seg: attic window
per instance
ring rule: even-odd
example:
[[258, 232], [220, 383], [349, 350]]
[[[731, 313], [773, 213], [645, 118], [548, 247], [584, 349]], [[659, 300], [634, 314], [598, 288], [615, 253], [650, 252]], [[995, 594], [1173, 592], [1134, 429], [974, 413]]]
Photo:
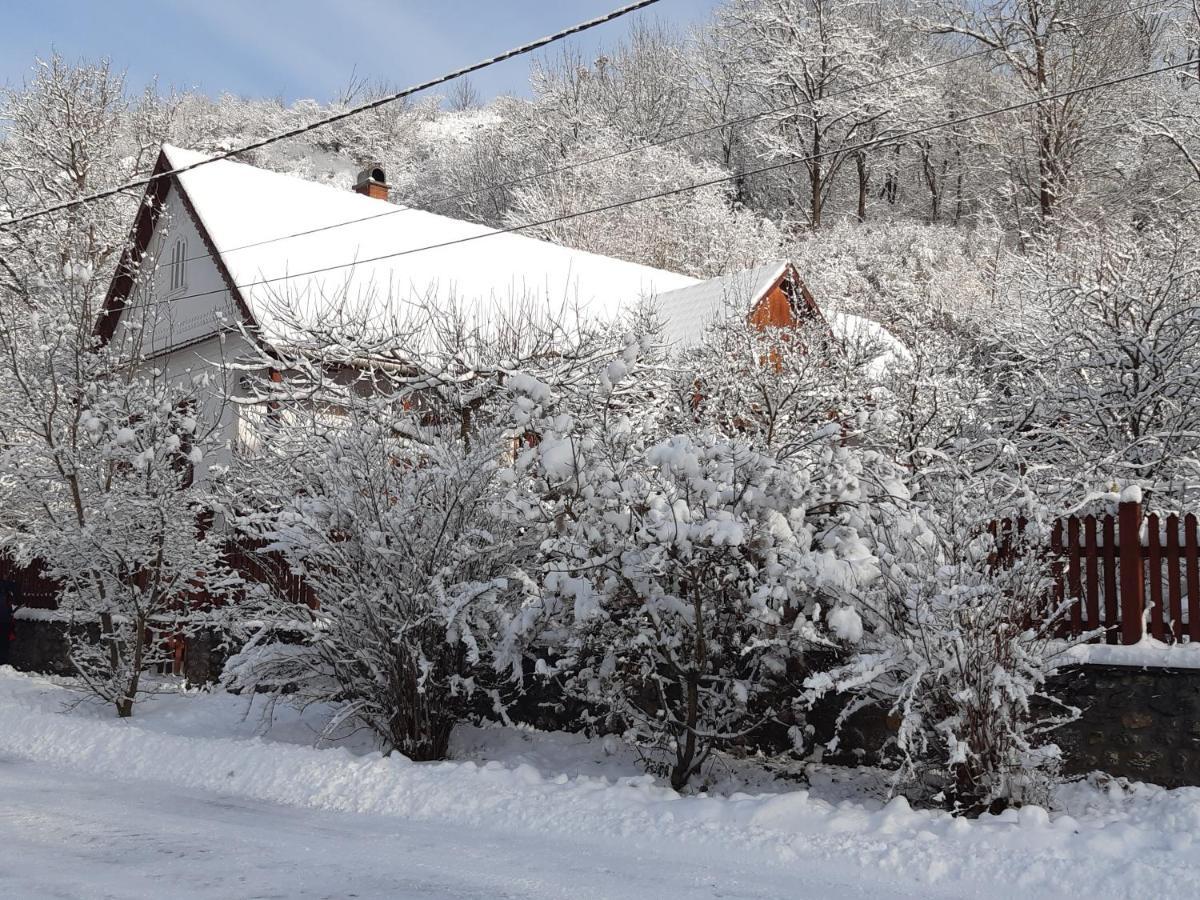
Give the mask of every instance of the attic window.
[[172, 292], [182, 290], [186, 284], [186, 276], [187, 246], [185, 240], [179, 239], [175, 243], [172, 253], [170, 268], [170, 288]]

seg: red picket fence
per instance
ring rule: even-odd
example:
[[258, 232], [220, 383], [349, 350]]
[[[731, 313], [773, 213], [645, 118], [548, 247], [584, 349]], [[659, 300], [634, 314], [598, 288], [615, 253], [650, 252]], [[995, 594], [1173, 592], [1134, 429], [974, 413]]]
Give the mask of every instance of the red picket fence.
[[319, 607], [319, 602], [314, 591], [303, 577], [293, 573], [281, 554], [264, 550], [266, 542], [243, 539], [237, 542], [231, 541], [226, 550], [226, 562], [248, 585], [261, 584], [270, 585], [284, 594], [290, 602], [306, 604], [311, 610]]
[[45, 575], [41, 565], [36, 562], [30, 566], [17, 566], [6, 554], [0, 554], [0, 582], [10, 582], [14, 589], [14, 600], [22, 607], [38, 609], [56, 609], [58, 597], [61, 587], [58, 583]]
[[[230, 541], [225, 552], [226, 562], [248, 584], [268, 584], [281, 591], [292, 601], [315, 608], [319, 605], [314, 592], [304, 579], [292, 572], [279, 553], [263, 552], [264, 542]], [[61, 585], [45, 575], [41, 565], [35, 561], [31, 566], [19, 566], [4, 554], [0, 554], [0, 582], [10, 582], [14, 589], [13, 599], [19, 607], [52, 610], [57, 608]], [[189, 599], [199, 605], [204, 605], [204, 596], [194, 596]]]
[[1052, 527], [1051, 550], [1057, 583], [1056, 598], [1075, 598], [1064, 626], [1067, 634], [1079, 634], [1103, 627], [1108, 643], [1136, 644], [1143, 636], [1145, 610], [1150, 609], [1144, 625], [1152, 637], [1165, 642], [1200, 641], [1200, 537], [1196, 515], [1143, 516], [1141, 503], [1121, 502], [1117, 514], [1072, 516], [1060, 520]]

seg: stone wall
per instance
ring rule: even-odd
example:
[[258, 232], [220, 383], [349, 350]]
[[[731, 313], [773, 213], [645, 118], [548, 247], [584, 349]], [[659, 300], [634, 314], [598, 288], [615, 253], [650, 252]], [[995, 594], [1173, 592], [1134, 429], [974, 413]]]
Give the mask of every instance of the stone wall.
[[74, 673], [69, 657], [68, 621], [48, 617], [42, 618], [25, 618], [19, 615], [14, 620], [14, 635], [9, 647], [9, 663], [17, 670], [69, 676]]
[[1084, 774], [1095, 770], [1170, 787], [1200, 784], [1200, 670], [1093, 665], [1089, 664], [1066, 669], [1051, 679], [1050, 692], [1064, 701], [1082, 709], [1082, 718], [1055, 731], [1050, 737], [1064, 749], [1067, 774]]
[[183, 673], [189, 685], [196, 686], [215, 683], [220, 677], [228, 657], [228, 649], [222, 642], [220, 636], [211, 631], [203, 630], [186, 638]]

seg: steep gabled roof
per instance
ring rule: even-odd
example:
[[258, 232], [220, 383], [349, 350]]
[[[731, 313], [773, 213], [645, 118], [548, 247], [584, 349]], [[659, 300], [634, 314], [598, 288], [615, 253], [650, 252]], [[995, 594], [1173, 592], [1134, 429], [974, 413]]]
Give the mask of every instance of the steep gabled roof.
[[[868, 319], [836, 311], [822, 311], [790, 262], [785, 260], [730, 274], [660, 294], [655, 300], [666, 343], [675, 348], [686, 348], [700, 343], [708, 326], [726, 320], [750, 316], [753, 320], [757, 310], [786, 279], [791, 281], [789, 304], [792, 315], [788, 322], [796, 321], [797, 315], [810, 314], [823, 323], [835, 338], [870, 356], [865, 365], [868, 376], [880, 380], [898, 365], [912, 363], [911, 353], [903, 343], [880, 324]], [[762, 322], [771, 322], [769, 314]]]
[[[495, 229], [418, 210], [391, 205], [348, 191], [222, 159], [174, 176], [184, 201], [249, 319], [268, 341], [287, 337], [273, 313], [283, 298], [309, 322], [321, 321], [338, 303], [363, 318], [419, 300], [443, 305], [452, 303], [484, 317], [496, 306], [533, 301], [601, 318], [610, 318], [630, 303], [697, 282], [686, 276], [576, 250], [513, 233], [487, 235]], [[133, 259], [139, 258], [153, 229], [153, 203], [146, 203], [135, 226]], [[207, 159], [201, 154], [165, 145], [159, 168], [179, 168]], [[124, 265], [114, 285], [112, 309], [122, 303], [132, 283]], [[151, 186], [161, 204], [162, 181]]]
[[[818, 317], [821, 313], [790, 263], [782, 260], [705, 281], [509, 233], [491, 235], [488, 227], [374, 200], [348, 191], [222, 159], [150, 184], [135, 221], [128, 245], [111, 286], [96, 332], [109, 338], [133, 287], [135, 271], [150, 242], [170, 186], [174, 184], [244, 321], [268, 342], [288, 338], [272, 315], [281, 295], [291, 298], [311, 322], [320, 322], [340, 300], [364, 318], [388, 306], [418, 299], [457, 304], [486, 318], [491, 306], [519, 300], [578, 307], [584, 314], [604, 319], [645, 298], [654, 300], [668, 341], [675, 346], [691, 346], [700, 340], [707, 325], [723, 317], [750, 315], [785, 278], [791, 278], [796, 303], [805, 303]], [[154, 175], [206, 160], [203, 155], [164, 144]], [[862, 333], [864, 321], [836, 315], [829, 321], [836, 333]], [[171, 303], [190, 300], [187, 294]]]
[[749, 316], [786, 277], [790, 276], [798, 300], [819, 317], [820, 311], [788, 260], [780, 260], [661, 293], [654, 300], [663, 328], [663, 337], [673, 347], [687, 347], [699, 343], [707, 327], [724, 319]]

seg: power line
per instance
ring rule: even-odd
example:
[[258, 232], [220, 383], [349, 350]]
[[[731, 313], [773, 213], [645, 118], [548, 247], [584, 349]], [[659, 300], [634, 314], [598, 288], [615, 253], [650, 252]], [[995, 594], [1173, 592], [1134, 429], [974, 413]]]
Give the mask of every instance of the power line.
[[[767, 109], [714, 123], [644, 144], [582, 160], [432, 199], [423, 207], [398, 206], [367, 216], [328, 224], [301, 231], [288, 233], [224, 249], [222, 255], [241, 251], [412, 211], [434, 209], [456, 200], [484, 193], [489, 193], [653, 149], [729, 127], [735, 127], [799, 107], [803, 103], [793, 103]], [[1004, 51], [1033, 41], [1034, 37], [1025, 37], [999, 47], [989, 47], [832, 92], [823, 99], [830, 99], [902, 80], [947, 66]], [[1167, 0], [1154, 1], [1094, 19], [1093, 25], [1163, 5]], [[207, 253], [187, 258], [184, 262], [205, 258]]]
[[[283, 275], [231, 285], [239, 289], [280, 282], [467, 243], [499, 235], [519, 232], [685, 193], [748, 177], [752, 177], [815, 161], [833, 155], [894, 146], [914, 136], [995, 116], [1018, 111], [1056, 100], [1062, 99], [1195, 65], [1194, 59], [1145, 70], [1020, 102], [926, 125], [890, 136], [866, 141], [817, 154], [792, 159], [740, 172], [545, 219], [506, 227], [475, 235]], [[146, 305], [159, 305], [189, 299], [226, 293], [226, 287], [152, 302]]]
[[660, 2], [660, 0], [636, 0], [601, 16], [577, 24], [438, 77], [290, 130], [218, 154], [198, 162], [142, 179], [136, 180], [82, 197], [56, 204], [0, 222], [0, 229], [56, 212], [63, 211], [111, 197], [132, 188], [144, 187], [157, 180], [172, 177], [214, 162], [259, 149], [282, 140], [286, 140], [380, 107], [508, 60], [534, 51], [571, 36], [584, 32]]

